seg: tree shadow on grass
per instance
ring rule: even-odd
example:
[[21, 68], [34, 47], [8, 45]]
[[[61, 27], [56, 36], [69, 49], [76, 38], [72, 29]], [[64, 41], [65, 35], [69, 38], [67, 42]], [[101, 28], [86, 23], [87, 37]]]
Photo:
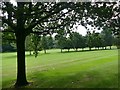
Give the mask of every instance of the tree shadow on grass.
[[[110, 78], [109, 75], [103, 76], [105, 75], [100, 73], [102, 72], [96, 71], [91, 71], [93, 72], [89, 71], [76, 73], [71, 73], [62, 75], [59, 71], [58, 71], [51, 75], [49, 75], [46, 73], [50, 71], [42, 71], [40, 72], [33, 73], [29, 75], [28, 76], [28, 81], [31, 83], [27, 86], [21, 87], [19, 87], [23, 89], [22, 90], [25, 88], [32, 89], [37, 88], [41, 89], [39, 88], [83, 88], [83, 89], [84, 90], [84, 88], [116, 88], [118, 87], [117, 76], [118, 75], [113, 74], [112, 78], [111, 76]], [[10, 86], [8, 85], [7, 84], [9, 84], [12, 86], [8, 87], [7, 88], [9, 89], [10, 88], [16, 88], [13, 85], [13, 84], [15, 81], [14, 79], [11, 83], [11, 81], [7, 81], [6, 84], [6, 87], [7, 86]], [[6, 88], [5, 86], [4, 84], [4, 87], [2, 88]], [[7, 89], [5, 89], [2, 90], [8, 90]], [[17, 90], [20, 88], [15, 89]]]
[[[67, 52], [69, 51], [64, 51], [61, 53], [71, 53], [84, 52], [89, 52], [96, 51], [100, 51], [113, 50], [118, 50], [115, 48], [111, 49], [98, 49], [86, 50], [82, 50], [74, 51], [76, 50], [72, 51]], [[62, 52], [57, 52], [60, 53]]]
[[115, 88], [119, 87], [116, 85], [118, 85], [117, 80], [118, 79], [114, 78], [118, 76], [113, 76], [113, 78], [109, 77], [108, 79], [107, 75], [105, 79], [104, 74], [102, 74], [98, 71], [92, 71], [94, 72], [89, 71], [87, 72], [75, 73], [71, 74], [73, 73], [66, 75], [62, 75], [58, 72], [57, 72], [52, 75], [48, 75], [43, 73], [45, 72], [41, 73], [37, 73], [31, 76], [33, 77], [29, 78], [34, 81], [33, 82], [30, 86], [27, 87], [34, 88]]

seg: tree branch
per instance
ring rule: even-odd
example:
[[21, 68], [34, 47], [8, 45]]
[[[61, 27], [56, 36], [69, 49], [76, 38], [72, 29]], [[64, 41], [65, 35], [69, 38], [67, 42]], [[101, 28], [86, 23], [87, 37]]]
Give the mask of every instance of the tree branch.
[[38, 20], [39, 21], [33, 22], [31, 23], [28, 28], [29, 29], [31, 30], [33, 28], [38, 24], [42, 22], [42, 21], [46, 19], [59, 12], [67, 7], [68, 6], [61, 6], [61, 8], [58, 8], [56, 11], [52, 12]]
[[16, 26], [10, 21], [6, 19], [2, 18], [2, 22], [8, 24], [8, 26], [9, 26], [14, 30], [16, 30]]

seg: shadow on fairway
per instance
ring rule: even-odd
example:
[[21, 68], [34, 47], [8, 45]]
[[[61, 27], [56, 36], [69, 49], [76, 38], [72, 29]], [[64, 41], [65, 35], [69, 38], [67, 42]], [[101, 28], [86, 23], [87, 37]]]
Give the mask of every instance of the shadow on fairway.
[[[88, 71], [86, 72], [78, 73], [66, 75], [62, 75], [58, 72], [53, 74], [54, 75], [48, 75], [43, 72], [44, 73], [38, 73], [38, 72], [34, 74], [32, 74], [29, 76], [27, 77], [29, 77], [28, 80], [30, 83], [28, 86], [21, 87], [24, 88], [117, 88], [118, 86], [117, 77], [116, 79], [117, 75], [115, 74], [114, 73], [112, 77], [108, 77], [109, 75], [107, 77], [107, 73], [105, 78], [104, 74], [100, 74], [102, 73], [98, 71], [94, 71], [92, 72]], [[14, 82], [12, 82], [10, 88], [14, 88], [13, 84], [12, 83]]]
[[90, 52], [94, 51], [98, 51], [109, 50], [118, 50], [115, 48], [111, 49], [98, 49], [86, 50], [81, 50], [75, 51], [71, 51], [67, 52], [69, 51], [57, 52], [60, 53], [74, 53], [77, 52], [75, 53], [80, 52], [88, 52], [92, 51]]

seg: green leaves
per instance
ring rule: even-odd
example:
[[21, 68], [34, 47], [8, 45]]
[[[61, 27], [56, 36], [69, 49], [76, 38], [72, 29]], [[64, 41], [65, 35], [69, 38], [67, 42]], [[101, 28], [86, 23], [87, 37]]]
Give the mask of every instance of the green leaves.
[[36, 34], [33, 34], [32, 37], [33, 46], [35, 57], [37, 57], [38, 53], [38, 52], [40, 49], [40, 43], [41, 37]]

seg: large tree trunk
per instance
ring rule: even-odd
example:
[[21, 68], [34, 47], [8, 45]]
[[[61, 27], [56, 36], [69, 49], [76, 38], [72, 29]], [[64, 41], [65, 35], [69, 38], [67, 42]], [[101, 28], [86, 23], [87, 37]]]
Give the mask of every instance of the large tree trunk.
[[25, 36], [20, 34], [18, 35], [16, 35], [17, 51], [17, 80], [15, 84], [15, 86], [18, 86], [16, 87], [20, 86], [24, 86], [28, 84], [27, 80], [26, 79], [26, 70], [25, 66], [26, 68], [25, 63]]
[[17, 11], [17, 16], [18, 14], [17, 19], [17, 27], [15, 31], [16, 38], [17, 50], [17, 80], [15, 84], [15, 86], [18, 86], [16, 87], [20, 86], [24, 86], [28, 84], [27, 80], [26, 79], [26, 73], [25, 58], [25, 40], [26, 36], [31, 32], [26, 32], [29, 30], [25, 31], [27, 30], [24, 28], [25, 23], [24, 12], [23, 11], [24, 7], [24, 3], [18, 2], [17, 3], [18, 6]]

